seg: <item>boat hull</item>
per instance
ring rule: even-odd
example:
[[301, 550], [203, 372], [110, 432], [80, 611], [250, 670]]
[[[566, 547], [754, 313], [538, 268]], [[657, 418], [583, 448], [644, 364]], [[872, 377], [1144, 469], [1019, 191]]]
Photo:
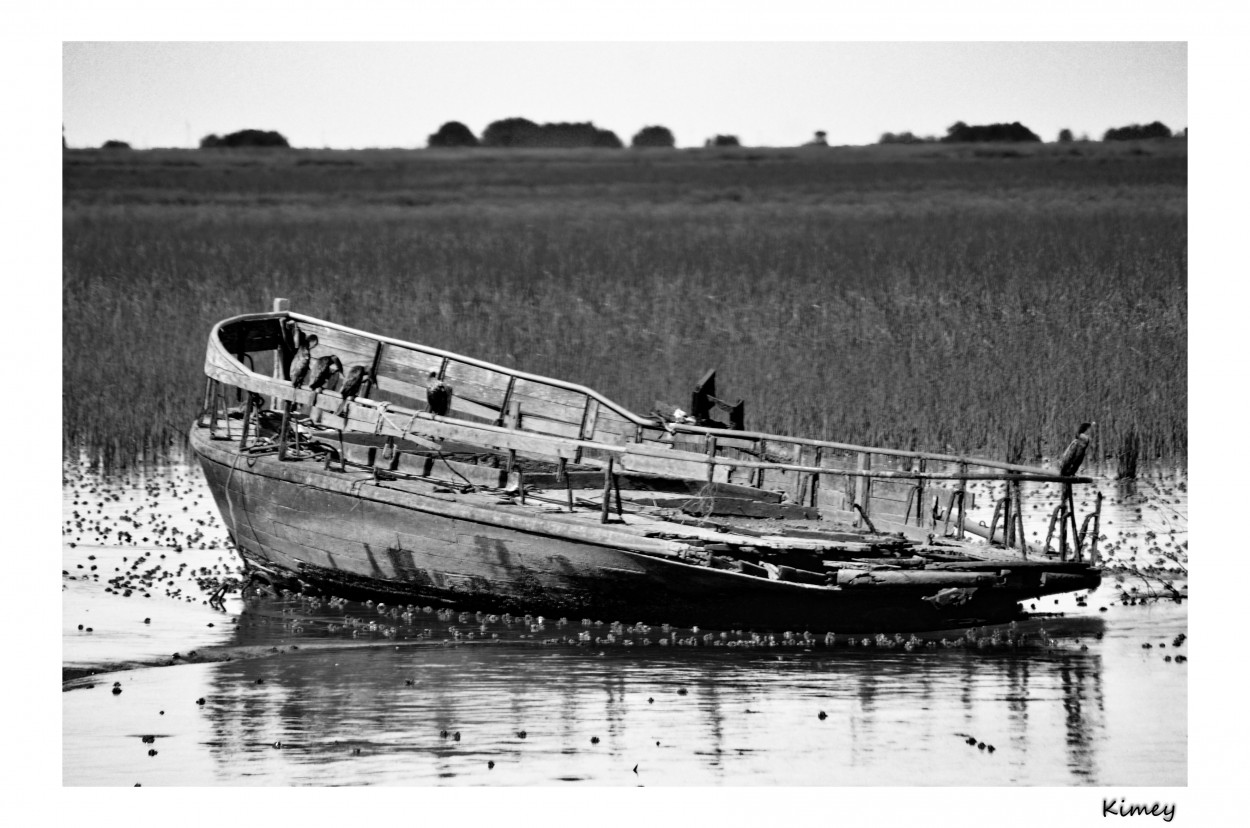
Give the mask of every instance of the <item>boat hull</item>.
[[[1040, 593], [1036, 581], [1021, 581], [1019, 588], [978, 589], [962, 604], [944, 606], [930, 598], [939, 590], [933, 586], [871, 586], [838, 588], [770, 580], [694, 564], [654, 554], [640, 537], [633, 549], [624, 535], [619, 542], [589, 542], [556, 523], [521, 519], [509, 513], [517, 507], [467, 508], [452, 495], [397, 495], [366, 480], [351, 486], [338, 483], [313, 461], [278, 462], [272, 455], [259, 459], [239, 454], [235, 443], [211, 439], [206, 429], [193, 429], [192, 444], [231, 537], [249, 568], [274, 582], [351, 598], [371, 598], [397, 603], [433, 603], [461, 610], [544, 614], [557, 617], [733, 629], [854, 633], [929, 630], [1003, 622], [1019, 615], [1019, 602]], [[1057, 592], [1083, 587], [1073, 581]]]

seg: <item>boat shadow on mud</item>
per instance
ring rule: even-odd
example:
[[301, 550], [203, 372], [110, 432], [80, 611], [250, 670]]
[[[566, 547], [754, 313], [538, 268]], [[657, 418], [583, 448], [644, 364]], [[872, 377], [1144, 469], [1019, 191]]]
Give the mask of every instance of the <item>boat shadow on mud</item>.
[[674, 653], [722, 654], [731, 660], [738, 653], [771, 652], [817, 658], [840, 658], [897, 652], [922, 654], [938, 650], [962, 650], [1032, 657], [1061, 648], [1080, 647], [1083, 639], [1100, 639], [1107, 628], [1102, 618], [1058, 613], [1023, 613], [1018, 620], [1001, 624], [906, 633], [843, 633], [807, 630], [763, 632], [583, 619], [551, 618], [535, 614], [498, 614], [433, 606], [397, 605], [305, 596], [271, 597], [264, 593], [233, 601], [241, 611], [230, 620], [234, 628], [228, 641], [155, 658], [63, 667], [63, 690], [95, 686], [97, 674], [134, 669], [273, 658], [289, 654], [353, 652], [375, 648], [415, 650], [457, 648], [552, 652], [570, 654], [626, 652], [640, 659], [655, 657], [672, 658]]

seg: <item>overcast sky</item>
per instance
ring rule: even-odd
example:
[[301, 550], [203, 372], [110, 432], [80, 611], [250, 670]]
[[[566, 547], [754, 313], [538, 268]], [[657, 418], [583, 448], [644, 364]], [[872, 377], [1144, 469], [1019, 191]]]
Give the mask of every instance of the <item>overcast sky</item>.
[[295, 147], [420, 147], [443, 122], [457, 119], [478, 135], [492, 121], [517, 115], [535, 121], [589, 121], [615, 132], [625, 143], [646, 124], [670, 127], [680, 146], [697, 146], [714, 134], [735, 134], [745, 145], [794, 146], [824, 129], [831, 144], [872, 144], [885, 131], [941, 135], [953, 122], [986, 123], [1019, 121], [1050, 142], [1063, 127], [1098, 139], [1108, 127], [1159, 120], [1176, 130], [1187, 127], [1187, 45], [1182, 42], [441, 42], [383, 43], [190, 42], [68, 42], [63, 43], [63, 115], [66, 139], [71, 147], [93, 147], [114, 138], [138, 147], [194, 147], [204, 135], [250, 128], [280, 131]]

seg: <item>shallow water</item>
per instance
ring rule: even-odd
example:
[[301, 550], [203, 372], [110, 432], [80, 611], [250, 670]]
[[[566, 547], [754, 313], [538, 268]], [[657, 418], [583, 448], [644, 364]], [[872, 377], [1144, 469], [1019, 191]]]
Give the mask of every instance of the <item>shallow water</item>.
[[[504, 618], [298, 598], [227, 598], [222, 611], [206, 604], [212, 583], [238, 570], [197, 469], [174, 464], [107, 479], [67, 467], [64, 491], [63, 661], [67, 670], [98, 671], [63, 691], [63, 782], [68, 785], [744, 785], [1186, 785], [1188, 684], [1187, 641], [1188, 602], [1137, 599], [1159, 586], [1140, 579], [1111, 577], [1081, 606], [1073, 595], [1034, 607], [1048, 615], [958, 642], [855, 641], [814, 630], [810, 640], [650, 627], [584, 625], [581, 619]], [[1114, 556], [1152, 566], [1160, 552], [1187, 554], [1185, 476], [1162, 472], [1138, 481], [1134, 493], [1107, 482], [1103, 529]], [[108, 672], [121, 663], [168, 664]]]

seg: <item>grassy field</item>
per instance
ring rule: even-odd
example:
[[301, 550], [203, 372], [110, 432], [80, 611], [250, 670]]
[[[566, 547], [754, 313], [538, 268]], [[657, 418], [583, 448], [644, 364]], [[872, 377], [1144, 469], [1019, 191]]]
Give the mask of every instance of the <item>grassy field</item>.
[[722, 396], [746, 398], [748, 427], [901, 447], [966, 450], [1001, 458], [1012, 444], [1029, 459], [1060, 452], [1082, 420], [1098, 420], [1103, 455], [1137, 434], [1144, 458], [1184, 459], [1187, 446], [1187, 162], [1185, 141], [1109, 145], [913, 146], [786, 150], [576, 151], [68, 151], [63, 164], [63, 449], [119, 464], [175, 446], [200, 402], [205, 337], [212, 322], [234, 313], [267, 309], [278, 295], [302, 312], [586, 384], [643, 413], [658, 399], [683, 404], [702, 372], [717, 366]]

